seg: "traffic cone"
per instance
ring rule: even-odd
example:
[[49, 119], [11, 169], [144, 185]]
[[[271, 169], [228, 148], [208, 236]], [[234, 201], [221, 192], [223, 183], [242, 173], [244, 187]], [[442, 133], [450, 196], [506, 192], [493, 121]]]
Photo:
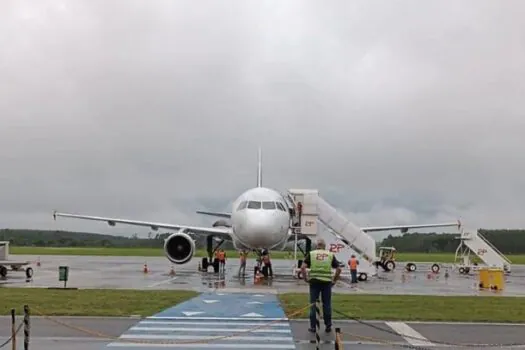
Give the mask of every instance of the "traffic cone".
[[41, 266], [40, 257], [38, 257], [37, 262], [37, 266], [40, 267]]
[[173, 266], [171, 266], [170, 273], [169, 274], [170, 276], [174, 276], [175, 275], [175, 271]]
[[149, 272], [148, 271], [147, 263], [145, 263], [143, 269], [143, 271], [145, 274]]

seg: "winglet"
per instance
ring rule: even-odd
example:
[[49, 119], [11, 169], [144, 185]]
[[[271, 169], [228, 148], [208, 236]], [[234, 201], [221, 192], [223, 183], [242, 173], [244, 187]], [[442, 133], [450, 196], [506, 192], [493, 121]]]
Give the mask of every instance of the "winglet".
[[257, 187], [262, 187], [262, 151], [260, 146], [259, 145], [258, 152], [258, 164], [257, 183]]

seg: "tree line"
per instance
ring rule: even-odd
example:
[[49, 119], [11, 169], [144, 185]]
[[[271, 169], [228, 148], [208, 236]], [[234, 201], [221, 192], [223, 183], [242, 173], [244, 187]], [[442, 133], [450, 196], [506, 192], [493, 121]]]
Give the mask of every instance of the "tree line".
[[[164, 241], [171, 233], [151, 233], [148, 238], [139, 238], [136, 234], [130, 237], [117, 236], [104, 234], [80, 232], [13, 229], [1, 229], [0, 234], [0, 240], [9, 241], [12, 246], [64, 247], [105, 247], [128, 248], [162, 248]], [[458, 234], [440, 233], [419, 233], [415, 232], [397, 236], [390, 235], [378, 243], [378, 246], [392, 246], [401, 252], [436, 253], [451, 253], [455, 251], [459, 243]], [[525, 230], [491, 230], [481, 229], [477, 231], [505, 254], [525, 254]], [[206, 237], [198, 237], [196, 244], [197, 248], [202, 249], [206, 247]], [[226, 249], [233, 249], [231, 242], [225, 242], [222, 246]]]

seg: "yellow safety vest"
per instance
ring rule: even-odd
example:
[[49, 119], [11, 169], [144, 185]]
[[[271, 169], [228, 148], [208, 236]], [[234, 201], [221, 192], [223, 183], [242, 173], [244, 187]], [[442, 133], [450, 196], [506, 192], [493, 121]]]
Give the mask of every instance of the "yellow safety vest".
[[310, 273], [309, 275], [310, 279], [313, 279], [321, 281], [330, 282], [332, 281], [332, 277], [331, 273], [332, 267], [332, 263], [334, 255], [330, 251], [326, 250], [315, 250], [310, 252]]

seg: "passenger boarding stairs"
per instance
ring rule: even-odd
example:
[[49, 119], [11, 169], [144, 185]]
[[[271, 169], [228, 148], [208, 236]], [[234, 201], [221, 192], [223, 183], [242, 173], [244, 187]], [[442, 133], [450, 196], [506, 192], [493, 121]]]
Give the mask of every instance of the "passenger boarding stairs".
[[[330, 204], [320, 197], [317, 190], [305, 189], [290, 189], [288, 192], [295, 205], [302, 204], [300, 223], [300, 233], [307, 236], [321, 238], [325, 241], [327, 248], [335, 254], [337, 259], [346, 266], [344, 270], [348, 271], [348, 262], [352, 254], [355, 254], [359, 261], [358, 274], [360, 280], [366, 280], [368, 276], [373, 276], [377, 274], [377, 269], [375, 265], [376, 260], [376, 241], [368, 234], [363, 231], [335, 209]], [[318, 228], [317, 224], [317, 220], [329, 229], [325, 230]], [[314, 240], [312, 249], [315, 249], [315, 238]]]
[[470, 268], [471, 263], [469, 257], [469, 251], [463, 248], [466, 247], [489, 267], [495, 267], [504, 269], [505, 272], [510, 272], [511, 268], [511, 261], [484, 237], [478, 231], [470, 232], [466, 232], [462, 231], [459, 238], [461, 242], [456, 251], [456, 262], [460, 260], [462, 266]]

